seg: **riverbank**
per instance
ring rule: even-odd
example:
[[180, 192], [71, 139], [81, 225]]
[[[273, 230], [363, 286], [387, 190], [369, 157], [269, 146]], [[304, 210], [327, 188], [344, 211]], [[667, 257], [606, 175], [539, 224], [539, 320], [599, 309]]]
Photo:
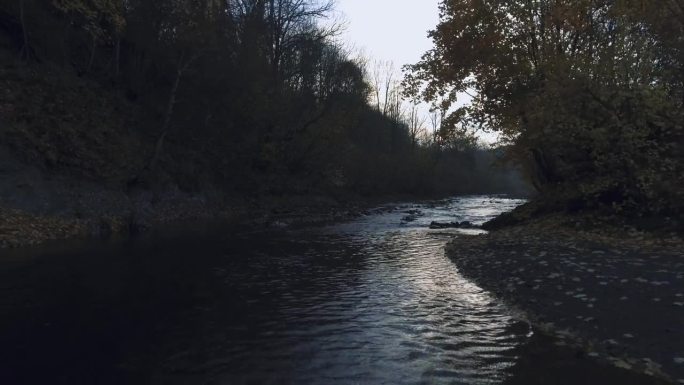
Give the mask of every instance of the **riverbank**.
[[606, 361], [598, 361], [587, 355], [582, 346], [567, 344], [559, 344], [558, 339], [549, 333], [543, 332], [535, 332], [526, 343], [516, 348], [517, 362], [509, 371], [509, 376], [502, 385], [567, 385], [590, 384], [649, 385], [667, 385], [672, 383], [665, 379], [634, 372], [617, 367]]
[[534, 325], [543, 332], [553, 336], [561, 346], [581, 346], [580, 351], [588, 357], [626, 369], [672, 380], [676, 383], [684, 383], [684, 269], [684, 242], [674, 234], [664, 237], [620, 229], [600, 231], [578, 230], [555, 218], [548, 218], [529, 224], [503, 229], [484, 235], [458, 237], [449, 244], [446, 252], [464, 275], [526, 313]]
[[76, 239], [105, 239], [113, 237], [126, 237], [183, 223], [217, 223], [259, 228], [300, 226], [341, 221], [361, 215], [367, 208], [375, 205], [380, 199], [368, 203], [357, 199], [341, 200], [319, 195], [303, 196], [267, 197], [250, 200], [237, 198], [219, 199], [177, 193], [173, 195], [169, 194], [161, 198], [157, 197], [119, 198], [125, 203], [107, 201], [110, 196], [100, 196], [101, 207], [76, 214], [71, 213], [55, 214], [36, 212], [0, 206], [0, 249], [39, 245], [49, 241]]

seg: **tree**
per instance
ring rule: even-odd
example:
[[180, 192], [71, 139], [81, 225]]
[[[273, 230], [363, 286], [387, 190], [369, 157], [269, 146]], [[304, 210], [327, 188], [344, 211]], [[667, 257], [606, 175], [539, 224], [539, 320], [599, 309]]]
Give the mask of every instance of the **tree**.
[[[597, 201], [619, 209], [643, 211], [648, 207], [657, 212], [666, 211], [676, 204], [672, 194], [679, 189], [671, 182], [681, 183], [681, 165], [673, 145], [681, 140], [681, 126], [678, 121], [682, 115], [681, 59], [676, 47], [682, 41], [662, 32], [654, 20], [664, 16], [661, 8], [642, 1], [622, 1], [610, 2], [549, 0], [513, 1], [456, 0], [441, 2], [441, 22], [430, 35], [436, 46], [424, 55], [420, 62], [412, 66], [405, 82], [409, 94], [433, 101], [443, 97], [445, 110], [453, 107], [460, 93], [476, 90], [471, 105], [453, 109], [446, 119], [461, 127], [484, 127], [498, 131], [511, 144], [512, 157], [523, 163], [529, 163], [539, 189], [549, 194], [573, 194], [586, 202]], [[679, 1], [662, 0], [661, 6], [679, 7]], [[657, 187], [660, 183], [670, 186], [669, 193]], [[681, 32], [681, 24], [669, 19]]]
[[440, 145], [439, 136], [439, 131], [440, 133], [442, 123], [445, 115], [445, 111], [434, 108], [432, 108], [429, 114], [430, 123], [432, 132], [432, 142], [436, 145]]
[[[87, 65], [86, 72], [90, 72], [94, 61], [97, 47], [100, 42], [107, 37], [119, 34], [123, 29], [125, 24], [125, 20], [123, 16], [123, 5], [120, 0], [53, 0], [53, 6], [67, 16], [67, 29], [73, 23], [77, 23], [81, 28], [87, 32], [91, 40], [91, 51]], [[65, 44], [69, 44], [65, 40]]]
[[407, 121], [408, 127], [408, 132], [411, 142], [412, 147], [415, 148], [422, 134], [425, 130], [424, 125], [427, 117], [422, 116], [419, 107], [418, 103], [412, 103], [408, 111]]
[[30, 55], [31, 49], [30, 47], [28, 31], [26, 23], [25, 10], [25, 0], [19, 0], [20, 24], [21, 24], [22, 34], [23, 39], [22, 46], [20, 53], [22, 59], [26, 61], [30, 60]]
[[330, 0], [324, 2], [308, 0], [268, 0], [268, 13], [267, 18], [269, 26], [270, 38], [269, 57], [274, 75], [274, 80], [279, 83], [284, 57], [301, 37], [313, 33], [317, 33], [317, 38], [322, 39], [331, 35], [334, 30], [326, 31], [319, 28], [312, 28], [316, 19], [325, 18], [333, 8], [334, 3]]
[[180, 84], [184, 76], [191, 67], [206, 50], [206, 46], [197, 45], [201, 40], [205, 45], [209, 35], [206, 28], [212, 24], [207, 20], [210, 3], [200, 3], [190, 0], [172, 2], [173, 6], [169, 8], [171, 10], [164, 21], [166, 27], [161, 30], [160, 43], [165, 45], [165, 50], [172, 56], [175, 63], [173, 70], [172, 83], [163, 117], [161, 129], [155, 144], [153, 154], [147, 168], [154, 170], [162, 154], [164, 144], [169, 132], [178, 96]]
[[375, 107], [385, 116], [389, 117], [392, 113], [394, 108], [396, 116], [396, 112], [397, 90], [398, 85], [396, 80], [397, 76], [393, 61], [375, 61], [373, 65], [372, 74], [372, 84]]

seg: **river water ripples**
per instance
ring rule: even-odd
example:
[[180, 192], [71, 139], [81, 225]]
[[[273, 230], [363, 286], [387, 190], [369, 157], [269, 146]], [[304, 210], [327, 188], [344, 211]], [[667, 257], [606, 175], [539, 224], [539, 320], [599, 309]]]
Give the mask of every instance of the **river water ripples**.
[[515, 349], [524, 343], [530, 331], [527, 324], [516, 319], [504, 305], [464, 277], [443, 252], [447, 241], [477, 230], [429, 229], [430, 222], [468, 221], [479, 224], [523, 202], [512, 198], [476, 196], [413, 204], [393, 205], [376, 209], [356, 220], [331, 226], [185, 239], [131, 242], [99, 253], [87, 252], [39, 258], [30, 266], [6, 270], [8, 279], [17, 281], [16, 293], [24, 292], [26, 304], [7, 304], [0, 341], [4, 345], [0, 358], [15, 366], [11, 374], [25, 383], [43, 383], [138, 384], [498, 384], [506, 379], [508, 369], [516, 362]]
[[203, 368], [212, 372], [216, 384], [249, 383], [338, 384], [483, 384], [498, 383], [505, 379], [506, 371], [516, 360], [512, 350], [524, 341], [529, 330], [526, 324], [516, 320], [504, 306], [487, 293], [461, 276], [457, 268], [444, 254], [444, 246], [454, 236], [468, 231], [428, 229], [431, 222], [469, 221], [477, 224], [516, 206], [520, 201], [494, 197], [468, 197], [423, 204], [401, 205], [389, 211], [381, 209], [352, 222], [318, 229], [298, 230], [271, 236], [248, 256], [226, 255], [227, 264], [215, 270], [225, 283], [243, 302], [236, 307], [247, 309], [231, 333], [219, 330], [224, 344], [214, 355], [219, 357], [215, 365]]

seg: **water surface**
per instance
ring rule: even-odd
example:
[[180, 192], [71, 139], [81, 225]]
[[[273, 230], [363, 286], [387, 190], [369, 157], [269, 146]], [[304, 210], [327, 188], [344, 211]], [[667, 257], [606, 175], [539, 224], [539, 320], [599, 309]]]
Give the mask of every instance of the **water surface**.
[[477, 224], [514, 207], [522, 201], [496, 197], [461, 197], [442, 201], [386, 206], [354, 221], [325, 227], [244, 233], [224, 232], [162, 240], [146, 239], [75, 252], [45, 253], [25, 263], [4, 263], [0, 271], [4, 283], [0, 327], [0, 359], [4, 368], [1, 378], [19, 383], [111, 384], [120, 383], [190, 384], [497, 384], [505, 380], [509, 369], [516, 361], [516, 351], [531, 331], [500, 302], [460, 275], [456, 266], [444, 256], [444, 245], [455, 236], [467, 236], [463, 230], [429, 230], [430, 222], [470, 221]]

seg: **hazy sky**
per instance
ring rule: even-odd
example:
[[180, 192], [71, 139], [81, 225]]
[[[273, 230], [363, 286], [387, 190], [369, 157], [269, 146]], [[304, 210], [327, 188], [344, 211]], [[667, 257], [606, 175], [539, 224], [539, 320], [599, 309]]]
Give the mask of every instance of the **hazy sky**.
[[337, 9], [347, 22], [347, 29], [342, 38], [358, 49], [363, 49], [370, 58], [393, 61], [398, 69], [405, 64], [411, 64], [417, 62], [425, 51], [430, 49], [432, 45], [430, 40], [427, 36], [427, 32], [435, 27], [438, 21], [438, 0], [336, 0]]
[[[432, 41], [427, 35], [429, 31], [435, 28], [439, 20], [439, 0], [336, 0], [337, 16], [346, 21], [346, 29], [341, 37], [350, 46], [362, 51], [370, 60], [393, 61], [398, 72], [404, 64], [413, 64], [420, 60], [421, 56], [432, 47]], [[497, 139], [497, 134], [479, 133], [480, 139], [487, 143], [494, 143]], [[421, 109], [426, 116], [430, 107], [424, 103]], [[469, 97], [462, 94], [462, 102], [468, 103]]]

